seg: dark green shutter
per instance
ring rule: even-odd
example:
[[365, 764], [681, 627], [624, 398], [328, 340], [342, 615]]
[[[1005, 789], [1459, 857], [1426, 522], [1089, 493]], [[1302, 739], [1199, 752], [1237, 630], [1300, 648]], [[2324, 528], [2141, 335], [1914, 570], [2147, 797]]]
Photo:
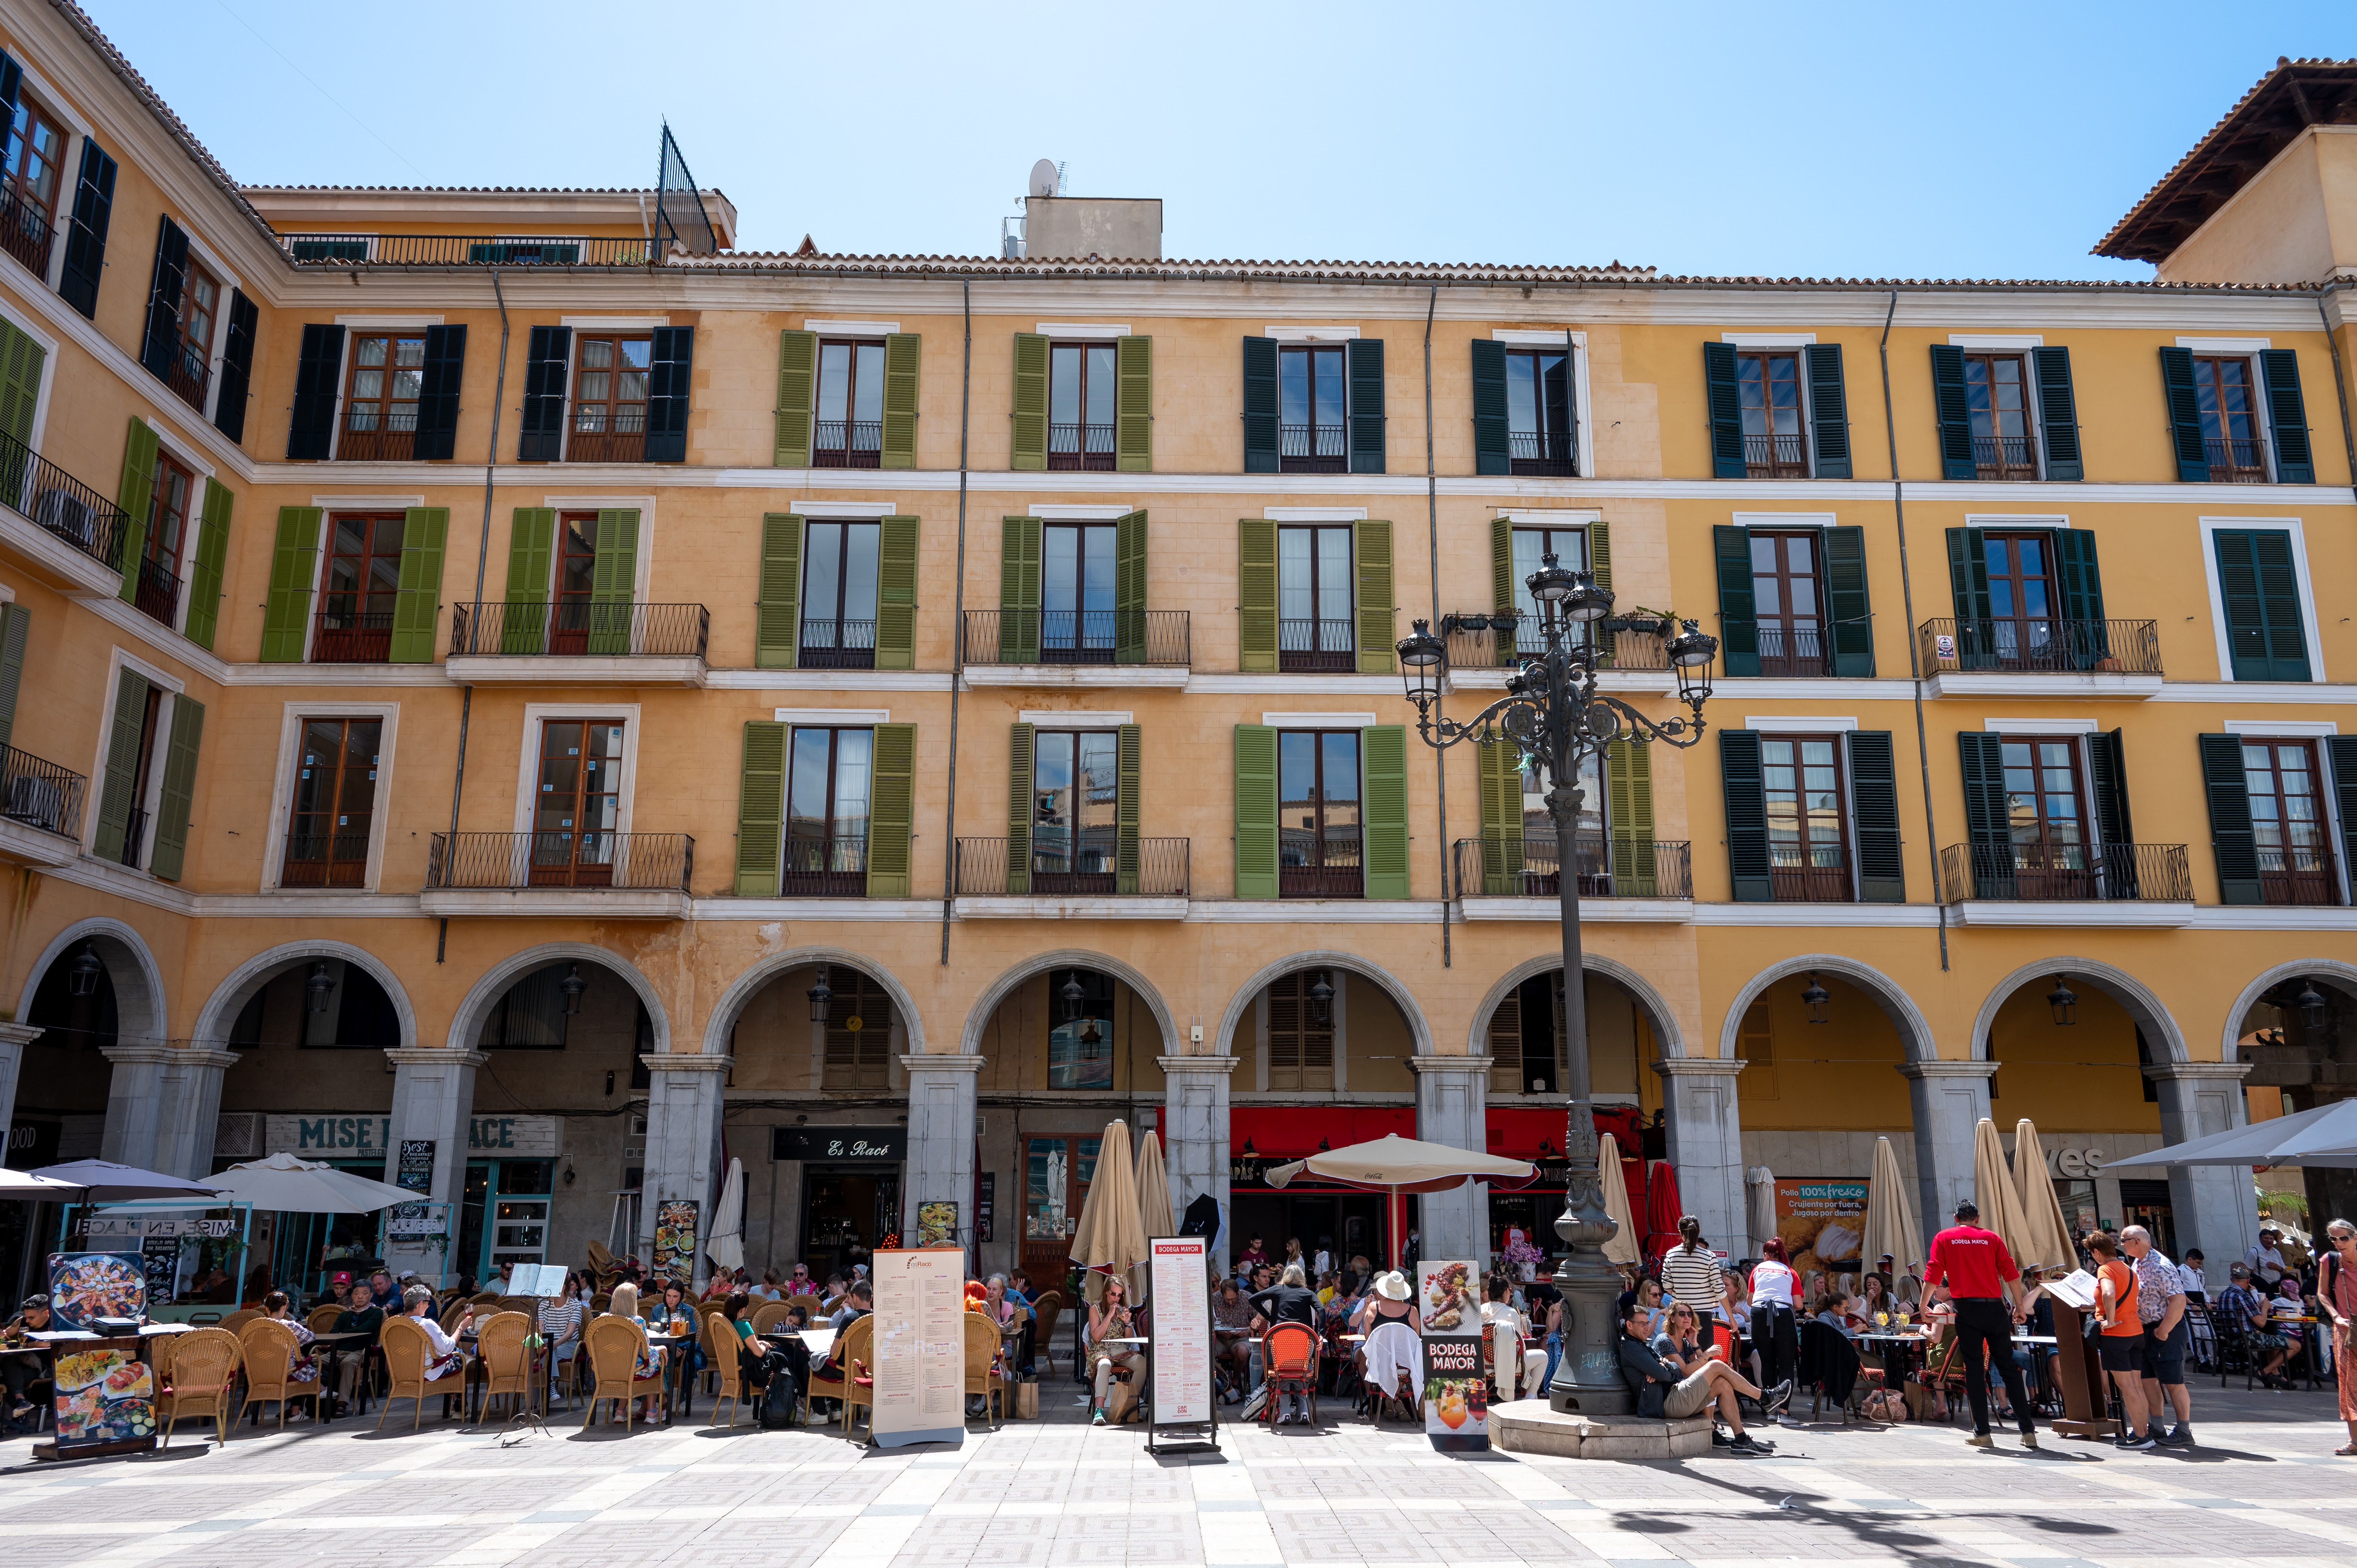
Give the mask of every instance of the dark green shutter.
[[562, 326], [536, 326], [530, 328], [517, 460], [556, 462], [563, 454], [565, 396], [570, 353], [571, 328]]
[[1281, 469], [1279, 437], [1279, 350], [1276, 339], [1247, 336], [1243, 340], [1243, 472], [1277, 474]]
[[1905, 902], [1905, 885], [1892, 737], [1889, 732], [1855, 731], [1846, 736], [1856, 837], [1857, 897], [1863, 902]]
[[1970, 481], [1978, 477], [1971, 429], [1962, 349], [1953, 345], [1932, 345], [1931, 349], [1935, 412], [1944, 480]]
[[1016, 897], [1028, 896], [1031, 890], [1032, 826], [1037, 810], [1035, 774], [1035, 731], [1032, 724], [1018, 722], [1011, 725], [1008, 777], [1007, 842], [1006, 854], [1006, 894]]
[[87, 317], [94, 318], [97, 295], [102, 272], [117, 163], [95, 141], [84, 139], [59, 289], [59, 296]]
[[1279, 667], [1277, 601], [1277, 524], [1265, 519], [1239, 519], [1238, 575], [1239, 670], [1243, 672], [1275, 672]]
[[2109, 629], [2106, 625], [2095, 535], [2090, 530], [2059, 529], [2053, 532], [2053, 557], [2061, 577], [2061, 607], [2064, 624], [2059, 630], [2075, 669], [2092, 669], [2110, 657]]
[[1742, 430], [1736, 349], [1731, 344], [1704, 343], [1706, 401], [1714, 477], [1741, 478], [1748, 475]]
[[1115, 438], [1116, 471], [1137, 473], [1153, 471], [1152, 337], [1131, 335], [1116, 341], [1116, 413]]
[[1044, 471], [1047, 466], [1049, 347], [1048, 338], [1039, 334], [1014, 333], [1010, 419], [1010, 469], [1016, 471]]
[[1831, 526], [1820, 531], [1825, 583], [1833, 673], [1839, 678], [1871, 678], [1875, 673], [1873, 624], [1862, 526]]
[[745, 724], [740, 770], [740, 802], [734, 891], [738, 897], [774, 897], [779, 895], [782, 846], [789, 725], [770, 721], [751, 721]]
[[2287, 484], [2312, 484], [2316, 482], [2309, 433], [2306, 421], [2297, 354], [2293, 349], [2270, 349], [2258, 353], [2263, 390], [2275, 450], [2277, 482]]
[[454, 456], [466, 354], [467, 327], [462, 325], [427, 327], [425, 332], [419, 402], [416, 415], [414, 456], [419, 460], [448, 460]]
[[184, 634], [199, 646], [211, 650], [216, 638], [225, 568], [227, 540], [233, 510], [234, 495], [216, 479], [208, 477], [188, 590], [188, 608], [184, 622]]
[[278, 513], [259, 659], [265, 662], [300, 662], [304, 660], [323, 510], [312, 507], [282, 507]]
[[761, 552], [758, 585], [756, 668], [791, 669], [796, 667], [799, 633], [801, 572], [804, 530], [802, 518], [796, 514], [767, 513], [762, 520]]
[[232, 289], [227, 316], [228, 325], [219, 378], [219, 386], [213, 423], [233, 443], [242, 443], [250, 393], [253, 350], [258, 322], [258, 307], [241, 292]]
[[18, 107], [23, 67], [21, 63], [4, 51], [0, 51], [0, 104], [12, 115]]
[[434, 662], [448, 518], [447, 508], [410, 508], [405, 512], [388, 662], [428, 664]]
[[19, 602], [0, 607], [0, 749], [13, 745], [13, 727], [20, 690], [29, 629], [29, 608]]
[[880, 670], [914, 670], [914, 661], [920, 520], [916, 516], [903, 515], [882, 518], [879, 527], [874, 668]]
[[907, 898], [912, 896], [914, 724], [878, 724], [874, 729], [866, 884], [866, 897]]
[[1142, 728], [1134, 723], [1116, 727], [1116, 895], [1135, 896], [1141, 887], [1140, 832], [1142, 811]]
[[1240, 724], [1234, 727], [1234, 896], [1239, 899], [1275, 899], [1279, 894], [1277, 731], [1270, 726]]
[[1985, 732], [1963, 731], [1958, 733], [1968, 844], [1975, 898], [2006, 899], [2014, 897], [2018, 889], [2003, 760], [2003, 736]]
[[[168, 215], [160, 218], [159, 238], [151, 276], [151, 288], [140, 360], [154, 375], [168, 381], [182, 360], [182, 347], [179, 319], [188, 251], [188, 236]], [[209, 359], [210, 344], [188, 345], [201, 357]]]
[[789, 329], [780, 333], [773, 458], [776, 467], [801, 468], [811, 467], [818, 338], [815, 333]]
[[648, 404], [646, 412], [643, 458], [647, 462], [684, 463], [687, 455], [686, 441], [691, 406], [694, 327], [660, 327], [651, 331]]
[[1041, 520], [1034, 517], [1009, 517], [1003, 519], [998, 660], [1002, 664], [1039, 664], [1041, 660], [1041, 619], [1044, 528]]
[[125, 515], [122, 546], [120, 599], [133, 602], [152, 515], [158, 437], [154, 428], [135, 414], [129, 419], [124, 461], [118, 484], [117, 503]]
[[2267, 529], [2244, 531], [2217, 531], [2213, 535], [2223, 615], [2227, 628], [2232, 679], [2238, 681], [2308, 681], [2311, 679], [2288, 530]]
[[1471, 341], [1472, 386], [1471, 391], [1476, 471], [1480, 475], [1508, 475], [1512, 472], [1510, 426], [1506, 389], [1505, 346], [1499, 341], [1477, 338]]
[[1393, 523], [1383, 520], [1361, 520], [1351, 524], [1356, 582], [1355, 606], [1357, 671], [1361, 674], [1386, 674], [1394, 671], [1395, 657], [1393, 636], [1395, 611]]
[[2327, 736], [2324, 743], [2332, 776], [2332, 787], [2341, 826], [2341, 873], [2357, 888], [2357, 736]]
[[135, 808], [148, 688], [145, 678], [127, 667], [120, 669], [112, 719], [108, 757], [101, 786], [92, 850], [99, 859], [113, 865], [122, 863]]
[[[2229, 905], [2256, 905], [2266, 902], [2260, 878], [2241, 736], [2231, 734], [2204, 734], [2197, 736], [2222, 903]], [[2335, 763], [2338, 776], [2340, 757], [2336, 747]]]
[[1852, 461], [1843, 371], [1842, 349], [1840, 344], [1811, 344], [1803, 349], [1811, 398], [1811, 429], [1814, 452], [1814, 478], [1852, 478]]
[[1651, 897], [1658, 896], [1654, 817], [1650, 763], [1651, 748], [1622, 735], [1609, 742], [1605, 754], [1609, 838], [1613, 895], [1623, 897]]
[[149, 870], [159, 878], [178, 882], [183, 875], [205, 711], [201, 703], [181, 693], [171, 700], [172, 720], [162, 775], [156, 822], [150, 852]]
[[2136, 898], [2136, 866], [2134, 854], [2126, 852], [2134, 843], [2122, 729], [2089, 735], [2090, 786], [2093, 814], [2102, 840], [2102, 891], [2104, 897]]
[[1945, 530], [1956, 638], [1956, 659], [1960, 670], [1980, 669], [1993, 662], [1995, 632], [1991, 625], [1991, 601], [1987, 580], [1984, 534], [1980, 529], [1954, 528]]
[[1478, 745], [1478, 753], [1482, 893], [1493, 897], [1520, 895], [1524, 864], [1523, 782], [1520, 752], [1512, 744]]
[[597, 513], [590, 603], [586, 650], [596, 655], [622, 656], [632, 652], [632, 627], [640, 515], [636, 509], [605, 509]]
[[2165, 395], [2179, 481], [2206, 482], [2211, 476], [2208, 451], [2201, 426], [2190, 350], [2180, 347], [2162, 347], [2159, 351]]
[[346, 328], [339, 325], [312, 323], [303, 326], [292, 404], [287, 450], [288, 460], [327, 460], [332, 455], [336, 410]]
[[1765, 810], [1763, 767], [1760, 734], [1749, 730], [1727, 729], [1719, 732], [1728, 861], [1733, 901], [1742, 902], [1773, 902], [1774, 893]]
[[2059, 481], [2081, 481], [2084, 475], [2072, 373], [2067, 347], [2036, 347], [2029, 351], [2044, 456], [2044, 478]]
[[1714, 525], [1712, 532], [1717, 579], [1721, 645], [1725, 673], [1731, 678], [1759, 676], [1761, 669], [1758, 633], [1756, 600], [1748, 529], [1727, 525]]
[[1377, 725], [1361, 730], [1363, 814], [1362, 896], [1369, 899], [1404, 899], [1410, 897], [1409, 835], [1406, 794], [1406, 729], [1399, 725]]
[[1350, 472], [1364, 474], [1385, 473], [1384, 358], [1383, 338], [1350, 339], [1346, 344], [1349, 409]]
[[1146, 663], [1148, 653], [1147, 621], [1148, 579], [1147, 514], [1142, 510], [1120, 517], [1115, 523], [1114, 600], [1115, 604], [1115, 663], [1135, 665]]
[[[504, 624], [500, 652], [511, 655], [531, 655], [547, 652], [548, 609], [553, 580], [556, 512], [551, 508], [516, 508], [513, 512], [504, 606]], [[473, 637], [473, 652], [490, 652], [479, 629]]]
[[879, 467], [885, 469], [913, 469], [916, 466], [916, 443], [920, 387], [920, 335], [898, 332], [886, 336], [886, 360]]
[[[47, 353], [28, 334], [0, 319], [0, 434], [28, 451]], [[10, 453], [4, 493], [10, 505], [22, 501], [23, 453]]]

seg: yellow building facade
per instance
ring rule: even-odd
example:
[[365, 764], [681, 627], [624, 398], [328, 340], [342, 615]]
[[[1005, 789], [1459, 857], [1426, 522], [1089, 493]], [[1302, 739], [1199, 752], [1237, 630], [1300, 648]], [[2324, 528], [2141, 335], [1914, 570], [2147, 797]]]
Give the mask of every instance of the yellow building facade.
[[[2032, 1117], [2082, 1217], [2147, 1219], [2222, 1258], [2255, 1240], [2246, 1172], [2137, 1170], [2120, 1157], [2341, 1092], [2352, 998], [2351, 627], [2357, 512], [2345, 403], [2345, 128], [2266, 121], [2291, 84], [2346, 92], [2347, 67], [2282, 67], [2203, 145], [2279, 136], [2254, 189], [2302, 213], [2296, 255], [2167, 183], [2105, 244], [2200, 253], [2217, 274], [2151, 285], [1806, 283], [1663, 277], [1649, 270], [737, 253], [717, 191], [391, 191], [238, 187], [77, 11], [13, 15], [0, 90], [16, 106], [0, 267], [0, 560], [9, 924], [0, 979], [13, 1165], [90, 1154], [194, 1176], [282, 1148], [404, 1182], [427, 1208], [393, 1234], [372, 1216], [276, 1221], [271, 1266], [308, 1279], [330, 1245], [434, 1274], [709, 1242], [728, 1163], [743, 1162], [748, 1257], [841, 1268], [894, 1235], [947, 1226], [989, 1267], [1057, 1271], [1109, 1119], [1159, 1131], [1178, 1208], [1211, 1196], [1232, 1231], [1383, 1256], [1399, 1243], [1364, 1198], [1267, 1188], [1267, 1163], [1386, 1130], [1537, 1158], [1534, 1191], [1427, 1197], [1417, 1214], [1426, 1255], [1486, 1254], [1513, 1228], [1545, 1236], [1562, 1186], [1555, 849], [1511, 759], [1422, 745], [1391, 648], [1419, 619], [1447, 633], [1452, 717], [1496, 699], [1527, 626], [1514, 585], [1550, 551], [1611, 588], [1603, 688], [1669, 714], [1664, 628], [1689, 618], [1723, 642], [1699, 746], [1617, 747], [1596, 764], [1578, 876], [1597, 1096], [1730, 1251], [1747, 1253], [1747, 1180], [1862, 1181], [1889, 1135], [1927, 1220], [1969, 1188], [1975, 1121]], [[18, 1270], [54, 1241], [55, 1215], [25, 1213], [5, 1241]]]

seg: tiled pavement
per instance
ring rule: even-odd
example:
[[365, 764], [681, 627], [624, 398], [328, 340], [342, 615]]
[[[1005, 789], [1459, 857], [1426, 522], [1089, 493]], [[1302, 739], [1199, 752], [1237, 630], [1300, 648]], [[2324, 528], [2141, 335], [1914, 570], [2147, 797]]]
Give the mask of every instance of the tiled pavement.
[[993, 1568], [1138, 1564], [1448, 1564], [1683, 1562], [1753, 1568], [1764, 1561], [2018, 1564], [2024, 1568], [2254, 1558], [2357, 1567], [2357, 1462], [2330, 1456], [2343, 1436], [2330, 1394], [2247, 1394], [2196, 1384], [2198, 1450], [2140, 1455], [2050, 1437], [2042, 1453], [1968, 1451], [1953, 1427], [1781, 1429], [1776, 1457], [1645, 1465], [1439, 1455], [1416, 1434], [1332, 1420], [1319, 1432], [1226, 1428], [1220, 1454], [1146, 1455], [1135, 1428], [1091, 1430], [1071, 1408], [989, 1433], [975, 1424], [963, 1445], [872, 1453], [818, 1430], [772, 1434], [687, 1423], [626, 1435], [557, 1414], [550, 1434], [502, 1444], [497, 1434], [437, 1424], [375, 1433], [365, 1421], [240, 1433], [224, 1451], [188, 1434], [156, 1457], [37, 1466], [23, 1440], [0, 1446], [0, 1532], [13, 1557], [51, 1568], [288, 1568], [318, 1563], [400, 1563], [404, 1568], [580, 1568], [581, 1563], [831, 1565]]

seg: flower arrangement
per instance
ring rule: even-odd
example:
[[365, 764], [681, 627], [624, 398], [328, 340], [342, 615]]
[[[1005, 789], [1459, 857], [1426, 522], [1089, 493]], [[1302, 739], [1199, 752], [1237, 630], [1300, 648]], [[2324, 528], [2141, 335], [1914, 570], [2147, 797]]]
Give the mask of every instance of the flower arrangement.
[[1525, 1282], [1534, 1279], [1544, 1258], [1539, 1250], [1528, 1240], [1517, 1238], [1509, 1240], [1499, 1254], [1500, 1260]]

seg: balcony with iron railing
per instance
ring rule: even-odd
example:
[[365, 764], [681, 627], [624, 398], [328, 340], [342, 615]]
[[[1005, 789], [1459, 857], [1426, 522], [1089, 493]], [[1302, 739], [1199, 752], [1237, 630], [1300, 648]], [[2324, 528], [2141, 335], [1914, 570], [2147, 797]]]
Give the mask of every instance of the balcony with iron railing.
[[1357, 624], [1355, 619], [1310, 619], [1281, 618], [1278, 623], [1278, 669], [1284, 672], [1352, 672], [1357, 669]]
[[[57, 837], [59, 843], [37, 845], [30, 859], [59, 862], [72, 854], [80, 838], [87, 782], [85, 777], [12, 746], [0, 746], [0, 822]], [[0, 853], [27, 847], [0, 828]]]
[[1357, 828], [1292, 829], [1280, 826], [1278, 836], [1279, 897], [1310, 899], [1363, 897], [1363, 841]]
[[1115, 467], [1115, 426], [1111, 424], [1049, 424], [1047, 467], [1051, 471], [1113, 471]]
[[[2192, 897], [2187, 845], [2111, 843], [2094, 845], [2035, 843], [1952, 844], [1940, 853], [1942, 901], [1954, 906], [1977, 902], [2190, 905]], [[2189, 915], [2165, 913], [2158, 922], [2134, 917], [2129, 923], [2183, 924]], [[1968, 911], [1963, 917], [1969, 923], [1984, 918]], [[2034, 919], [2002, 923], [2049, 923]]]
[[813, 467], [874, 469], [880, 467], [882, 424], [877, 421], [817, 420], [813, 422]]
[[124, 538], [129, 515], [114, 502], [5, 434], [0, 432], [0, 500], [58, 542], [102, 571], [79, 571], [89, 587], [104, 586], [104, 575], [113, 575], [118, 587]]
[[[1687, 842], [1636, 838], [1612, 843], [1600, 834], [1580, 834], [1574, 840], [1578, 893], [1583, 899], [1692, 900], [1690, 845]], [[1454, 872], [1456, 895], [1466, 900], [1512, 898], [1558, 899], [1560, 893], [1560, 856], [1551, 833], [1545, 837], [1535, 832], [1494, 838], [1462, 838], [1455, 843]]]
[[784, 842], [780, 888], [781, 897], [863, 897], [866, 892], [868, 840], [864, 833], [827, 836], [789, 836]]
[[2232, 437], [2206, 436], [2204, 440], [2210, 479], [2213, 482], [2265, 484], [2268, 481], [2264, 440], [2258, 437]]
[[[118, 860], [119, 864], [136, 870], [141, 865], [151, 818], [147, 811], [134, 806], [128, 813], [123, 845]], [[102, 831], [103, 822], [102, 815], [101, 821]]]
[[309, 659], [312, 663], [376, 663], [388, 661], [394, 618], [393, 611], [366, 611], [350, 607], [350, 596], [328, 596], [316, 616]]
[[1003, 838], [961, 838], [956, 841], [954, 875], [956, 897], [965, 899], [1044, 899], [1071, 897], [1184, 900], [1189, 896], [1190, 840], [1184, 838], [1142, 838], [1130, 841], [1133, 849], [1125, 865], [1118, 832], [1109, 828], [1068, 832], [1046, 826], [1036, 829], [1020, 863], [1024, 874], [1009, 877], [1013, 841]]
[[176, 395], [194, 409], [202, 412], [210, 385], [210, 361], [206, 346], [189, 342], [175, 326], [170, 332], [149, 342], [147, 352], [148, 368], [161, 378]]
[[364, 828], [358, 832], [290, 832], [282, 865], [280, 886], [287, 888], [354, 888], [365, 886], [371, 833]]
[[1809, 475], [1805, 435], [1799, 433], [1745, 434], [1742, 438], [1748, 478], [1806, 478]]
[[540, 239], [413, 234], [350, 234], [286, 233], [277, 237], [292, 263], [333, 270], [360, 265], [392, 267], [546, 267], [569, 269], [644, 268], [659, 259], [645, 239]]
[[420, 902], [428, 916], [579, 913], [619, 918], [684, 918], [689, 911], [694, 840], [688, 834], [561, 830], [542, 832], [435, 833], [430, 842], [426, 884]]
[[1804, 845], [1796, 842], [1771, 839], [1768, 847], [1772, 897], [1775, 902], [1855, 902], [1855, 894], [1846, 844], [1817, 843]]
[[339, 461], [408, 461], [414, 457], [418, 420], [417, 404], [409, 403], [381, 410], [347, 410], [334, 455]]
[[[1533, 618], [1517, 614], [1474, 611], [1445, 615], [1442, 624], [1450, 668], [1455, 671], [1509, 670], [1544, 647]], [[1601, 670], [1663, 671], [1668, 670], [1667, 638], [1674, 629], [1672, 623], [1653, 618], [1613, 618], [1598, 622], [1595, 630]]]
[[642, 408], [618, 412], [609, 422], [600, 417], [592, 424], [577, 414], [565, 446], [565, 460], [571, 463], [638, 463], [645, 461], [646, 417]]
[[797, 644], [797, 668], [813, 670], [841, 669], [870, 670], [874, 668], [877, 623], [873, 620], [826, 619], [802, 619]]
[[1972, 438], [1976, 478], [1982, 480], [2035, 480], [2038, 477], [2034, 443], [2028, 435], [2018, 436], [1975, 436]]
[[140, 560], [133, 601], [136, 608], [167, 628], [175, 624], [182, 584], [178, 575], [161, 562], [151, 557]]
[[453, 607], [449, 670], [454, 679], [496, 682], [599, 679], [621, 681], [701, 683], [708, 646], [709, 611], [700, 604], [602, 603], [566, 596], [552, 602], [459, 604]]
[[1343, 424], [1279, 424], [1280, 471], [1290, 473], [1342, 473], [1348, 469], [1347, 429]]
[[50, 215], [19, 188], [12, 186], [0, 195], [0, 246], [38, 277], [46, 280], [56, 231]]
[[1780, 622], [1760, 622], [1756, 628], [1759, 654], [1760, 675], [1764, 678], [1830, 677], [1835, 671], [1826, 630], [1820, 626], [1790, 625]]
[[1023, 666], [1045, 664], [1125, 666], [1184, 670], [1190, 664], [1190, 613], [1186, 611], [1095, 610], [1092, 611], [985, 609], [965, 611], [963, 660], [969, 666]]
[[2329, 851], [2320, 844], [2259, 844], [2256, 854], [2262, 901], [2270, 906], [2308, 907], [2336, 907], [2341, 902], [2333, 860]]
[[2149, 620], [2025, 618], [1957, 620], [1946, 618], [1926, 621], [1919, 630], [1919, 654], [1924, 674], [1934, 679], [1948, 677], [1961, 691], [1973, 683], [1953, 678], [1977, 676], [2079, 676], [2138, 677], [2142, 681], [2112, 682], [2158, 690], [2162, 673], [2156, 623]]
[[1514, 476], [1577, 478], [1577, 446], [1569, 431], [1510, 431], [1510, 470]]

